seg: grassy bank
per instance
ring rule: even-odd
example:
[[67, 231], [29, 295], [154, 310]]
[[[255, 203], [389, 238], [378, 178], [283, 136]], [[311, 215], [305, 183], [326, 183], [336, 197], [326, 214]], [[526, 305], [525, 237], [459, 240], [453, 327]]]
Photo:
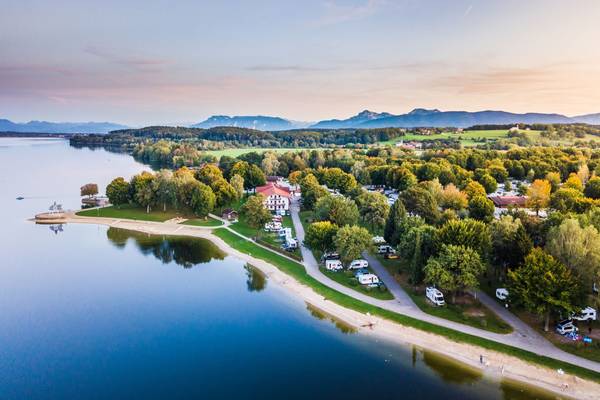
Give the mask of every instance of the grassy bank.
[[214, 227], [223, 225], [224, 224], [220, 221], [216, 219], [209, 217], [205, 219], [197, 218], [189, 219], [181, 223], [183, 225], [197, 226], [210, 227]]
[[226, 229], [220, 228], [214, 231], [215, 235], [237, 250], [270, 263], [278, 268], [283, 272], [293, 277], [303, 284], [308, 286], [327, 299], [333, 301], [342, 306], [363, 313], [370, 313], [404, 325], [446, 337], [452, 340], [477, 346], [490, 350], [500, 352], [553, 369], [561, 368], [568, 373], [574, 374], [580, 377], [600, 382], [600, 374], [590, 370], [517, 348], [460, 332], [406, 316], [368, 304], [338, 292], [319, 282], [307, 274], [302, 265], [273, 253], [239, 237]]
[[186, 213], [176, 210], [169, 210], [165, 211], [159, 210], [153, 210], [147, 214], [145, 208], [129, 205], [124, 205], [119, 207], [111, 206], [93, 209], [83, 210], [76, 213], [79, 216], [112, 218], [138, 220], [158, 222], [163, 222], [170, 219], [183, 216]]
[[323, 267], [320, 267], [320, 271], [326, 276], [335, 281], [345, 286], [358, 292], [377, 299], [384, 300], [393, 300], [394, 297], [387, 289], [383, 290], [379, 288], [370, 288], [359, 284], [352, 271], [345, 270], [336, 272], [330, 271]]

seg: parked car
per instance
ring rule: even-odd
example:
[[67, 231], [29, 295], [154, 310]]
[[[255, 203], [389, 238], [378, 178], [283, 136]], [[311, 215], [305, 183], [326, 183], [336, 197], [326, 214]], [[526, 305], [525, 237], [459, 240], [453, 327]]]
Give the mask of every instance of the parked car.
[[336, 260], [330, 259], [325, 261], [325, 266], [327, 270], [332, 271], [338, 271], [343, 269], [343, 266], [340, 260]]
[[384, 256], [385, 259], [398, 259], [399, 257], [395, 252], [393, 253], [386, 253]]
[[378, 254], [382, 254], [395, 253], [395, 250], [389, 245], [380, 245], [378, 248]]
[[499, 300], [503, 300], [503, 301], [508, 299], [509, 293], [507, 289], [505, 288], [497, 288], [496, 291], [496, 296]]
[[569, 320], [564, 320], [558, 323], [556, 327], [556, 332], [561, 335], [565, 335], [578, 332], [578, 328], [576, 327], [571, 319], [567, 319]]
[[595, 321], [597, 318], [597, 313], [596, 309], [593, 308], [588, 306], [582, 310], [578, 313], [572, 316], [573, 319], [580, 321]]
[[445, 301], [443, 295], [437, 288], [433, 287], [427, 287], [426, 290], [426, 298], [431, 301], [434, 305], [438, 306], [442, 306], [445, 305]]
[[367, 268], [369, 265], [368, 261], [367, 261], [363, 259], [356, 259], [358, 260], [353, 260], [348, 267], [349, 270], [365, 268]]

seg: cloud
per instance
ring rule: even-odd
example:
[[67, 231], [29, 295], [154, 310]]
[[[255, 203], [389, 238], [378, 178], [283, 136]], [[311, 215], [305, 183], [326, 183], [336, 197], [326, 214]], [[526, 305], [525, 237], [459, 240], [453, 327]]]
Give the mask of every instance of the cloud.
[[87, 46], [84, 50], [84, 52], [103, 59], [107, 62], [120, 65], [140, 71], [140, 70], [147, 71], [155, 71], [161, 68], [158, 67], [166, 66], [169, 62], [167, 60], [158, 58], [150, 58], [137, 56], [133, 55], [125, 56], [120, 55], [112, 51], [96, 47], [97, 46]]
[[324, 3], [326, 11], [322, 17], [316, 20], [314, 24], [318, 26], [322, 26], [333, 25], [354, 20], [359, 20], [370, 16], [376, 13], [386, 2], [383, 0], [368, 0], [363, 3], [347, 5], [346, 4], [342, 5], [337, 1], [331, 0]]
[[467, 17], [469, 15], [473, 8], [473, 6], [471, 3], [466, 9], [463, 15], [463, 17]]

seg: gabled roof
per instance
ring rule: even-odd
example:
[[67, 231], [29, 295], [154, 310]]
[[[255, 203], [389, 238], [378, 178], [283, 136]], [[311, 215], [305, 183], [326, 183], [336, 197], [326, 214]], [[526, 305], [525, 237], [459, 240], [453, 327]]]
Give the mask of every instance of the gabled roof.
[[525, 196], [492, 196], [488, 198], [490, 198], [496, 207], [520, 206], [525, 206], [528, 198]]
[[270, 182], [263, 186], [256, 187], [256, 192], [264, 195], [265, 196], [279, 195], [287, 198], [291, 197], [291, 195], [288, 188], [278, 186], [278, 185], [272, 182]]

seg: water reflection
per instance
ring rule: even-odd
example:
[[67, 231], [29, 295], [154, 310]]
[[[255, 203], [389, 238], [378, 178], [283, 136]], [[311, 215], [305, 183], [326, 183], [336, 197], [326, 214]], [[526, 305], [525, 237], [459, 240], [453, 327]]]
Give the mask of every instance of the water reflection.
[[306, 303], [306, 308], [313, 317], [320, 320], [328, 320], [332, 322], [336, 327], [339, 331], [345, 334], [352, 334], [357, 332], [357, 329], [353, 326], [320, 309], [317, 307], [309, 303]]
[[134, 242], [137, 248], [145, 255], [152, 255], [163, 262], [165, 264], [173, 262], [185, 268], [190, 268], [198, 264], [207, 263], [213, 259], [222, 260], [226, 255], [212, 243], [205, 239], [193, 238], [177, 236], [163, 236], [153, 235], [112, 227], [107, 230], [107, 237], [112, 244], [118, 248], [124, 248], [130, 240]]
[[504, 400], [559, 400], [568, 398], [539, 389], [521, 383], [510, 381], [502, 381], [500, 384], [500, 388]]
[[459, 363], [447, 357], [432, 352], [422, 351], [422, 360], [425, 365], [445, 382], [454, 384], [467, 385], [473, 384], [482, 379], [482, 373], [478, 370]]
[[63, 224], [52, 224], [48, 226], [50, 230], [51, 231], [56, 234], [63, 232]]
[[266, 275], [261, 271], [257, 268], [247, 263], [244, 267], [246, 271], [247, 278], [246, 282], [248, 291], [251, 292], [260, 292], [266, 288], [267, 282]]

